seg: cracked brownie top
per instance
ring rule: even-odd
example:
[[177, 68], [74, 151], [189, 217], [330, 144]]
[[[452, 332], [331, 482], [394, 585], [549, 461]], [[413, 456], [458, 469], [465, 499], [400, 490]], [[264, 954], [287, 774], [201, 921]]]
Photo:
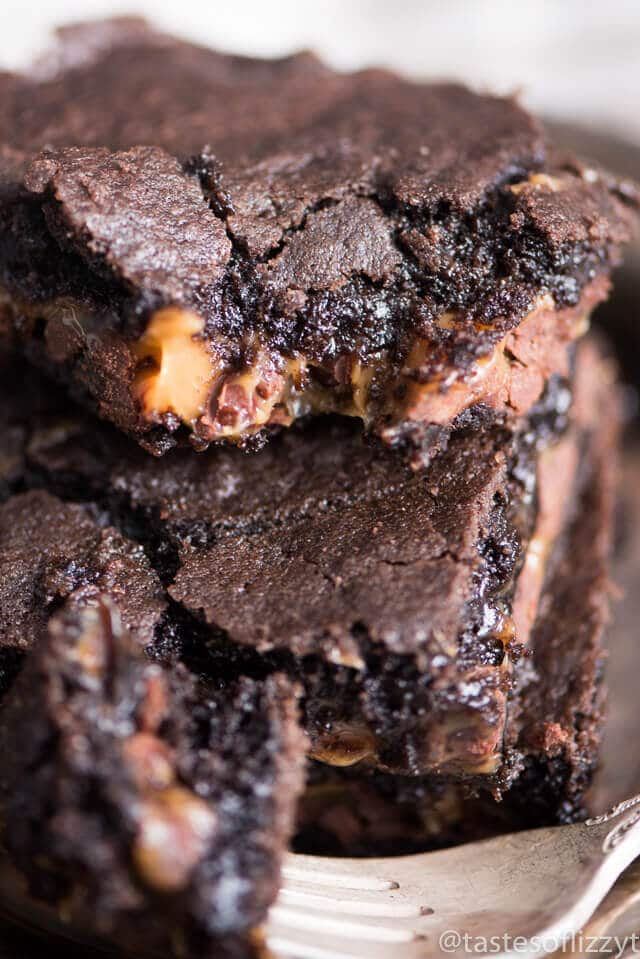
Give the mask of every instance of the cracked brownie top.
[[[479, 95], [454, 84], [417, 84], [381, 70], [337, 74], [308, 53], [271, 62], [224, 55], [156, 33], [139, 20], [118, 20], [65, 29], [56, 52], [29, 74], [0, 76], [0, 272], [16, 327], [48, 365], [94, 399], [102, 413], [161, 453], [185, 425], [197, 447], [221, 440], [240, 442], [310, 412], [337, 411], [361, 417], [393, 442], [424, 423], [448, 426], [464, 409], [479, 402], [520, 413], [538, 399], [546, 378], [562, 365], [567, 343], [582, 331], [587, 311], [605, 292], [605, 276], [629, 232], [635, 195], [631, 186], [549, 150], [541, 127], [513, 100]], [[539, 382], [522, 393], [520, 365], [510, 364], [514, 344], [508, 338], [519, 324], [527, 330]]]

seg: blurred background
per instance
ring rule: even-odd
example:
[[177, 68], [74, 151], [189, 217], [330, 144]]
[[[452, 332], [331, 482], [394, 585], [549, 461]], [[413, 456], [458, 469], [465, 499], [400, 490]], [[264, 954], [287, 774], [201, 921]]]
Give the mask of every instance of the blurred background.
[[523, 101], [540, 113], [611, 133], [640, 144], [640, 0], [355, 0], [233, 0], [229, 3], [210, 0], [73, 0], [0, 0], [0, 62], [3, 67], [18, 67], [46, 45], [48, 34], [57, 23], [123, 13], [142, 13], [159, 25], [197, 41], [240, 52], [279, 55], [303, 47], [313, 48], [338, 67], [349, 69], [371, 63], [389, 65], [415, 76], [457, 77], [505, 93], [520, 91]]

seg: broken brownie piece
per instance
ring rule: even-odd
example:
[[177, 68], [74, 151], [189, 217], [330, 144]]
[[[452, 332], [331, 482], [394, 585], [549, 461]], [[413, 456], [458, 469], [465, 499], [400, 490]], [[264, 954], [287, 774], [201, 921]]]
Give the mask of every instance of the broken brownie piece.
[[504, 792], [521, 770], [523, 751], [509, 733], [524, 680], [532, 675], [530, 652], [545, 607], [547, 566], [569, 527], [582, 485], [581, 473], [593, 435], [616, 439], [618, 412], [611, 370], [588, 343], [579, 352], [571, 382], [554, 376], [530, 415], [511, 430], [477, 418], [456, 433], [426, 471], [413, 472], [400, 454], [368, 442], [354, 422], [328, 418], [286, 431], [251, 458], [232, 448], [218, 448], [195, 458], [189, 450], [173, 450], [158, 463], [107, 426], [100, 428], [72, 408], [48, 422], [24, 423], [24, 485], [43, 487], [66, 502], [82, 499], [144, 545], [165, 587], [169, 608], [152, 645], [159, 658], [183, 658], [201, 674], [232, 669], [261, 677], [273, 669], [289, 671], [304, 687], [304, 717], [312, 758], [337, 767], [373, 768], [388, 774], [449, 778]]
[[259, 683], [246, 678], [230, 685], [203, 685], [180, 664], [170, 670], [150, 661], [122, 627], [116, 608], [99, 596], [93, 604], [79, 608], [69, 603], [52, 619], [3, 705], [0, 721], [3, 761], [0, 779], [3, 841], [31, 896], [55, 906], [61, 919], [78, 928], [87, 927], [136, 954], [225, 957], [248, 955], [247, 938], [264, 918], [278, 888], [280, 863], [291, 829], [294, 806], [301, 784], [304, 741], [297, 724], [297, 697], [287, 679], [275, 675]]
[[272, 62], [222, 55], [157, 33], [139, 21], [122, 20], [62, 30], [56, 55], [30, 74], [0, 76], [0, 308], [25, 349], [107, 418], [158, 454], [188, 433], [197, 449], [219, 441], [244, 444], [310, 413], [338, 412], [361, 419], [391, 443], [413, 443], [423, 461], [446, 442], [449, 431], [479, 407], [499, 417], [527, 414], [553, 375], [567, 375], [570, 344], [585, 331], [592, 307], [606, 295], [609, 271], [629, 233], [636, 197], [630, 185], [550, 150], [540, 126], [512, 100], [479, 95], [454, 84], [416, 84], [379, 69], [339, 75], [307, 53]]

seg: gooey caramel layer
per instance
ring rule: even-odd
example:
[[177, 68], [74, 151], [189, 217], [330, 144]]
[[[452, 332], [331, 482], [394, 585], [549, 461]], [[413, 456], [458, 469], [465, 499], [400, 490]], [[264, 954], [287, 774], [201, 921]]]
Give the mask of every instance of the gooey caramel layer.
[[[363, 359], [343, 354], [329, 365], [322, 365], [299, 353], [285, 355], [271, 350], [254, 333], [241, 345], [242, 361], [231, 366], [221, 345], [207, 336], [203, 317], [179, 305], [165, 307], [153, 313], [142, 336], [132, 343], [115, 333], [106, 320], [65, 297], [41, 305], [19, 301], [0, 291], [0, 308], [10, 313], [18, 326], [44, 320], [47, 352], [54, 363], [64, 363], [79, 355], [84, 366], [99, 365], [115, 343], [131, 357], [124, 367], [132, 370], [131, 397], [139, 414], [137, 429], [144, 432], [170, 414], [192, 430], [201, 446], [218, 441], [240, 443], [266, 426], [289, 426], [295, 419], [308, 414], [336, 413], [362, 419], [368, 427], [374, 426], [386, 441], [393, 442], [412, 424], [448, 425], [465, 410], [479, 403], [523, 416], [539, 398], [550, 375], [568, 373], [569, 346], [587, 330], [591, 310], [606, 294], [608, 282], [601, 277], [586, 287], [577, 306], [558, 310], [549, 294], [539, 296], [530, 312], [486, 354], [465, 371], [446, 369], [436, 377], [426, 374], [431, 346], [427, 340], [417, 337], [401, 370], [395, 373], [390, 356], [382, 352]], [[441, 315], [439, 325], [446, 330], [455, 330], [456, 316], [449, 312]], [[103, 371], [104, 381], [114, 374], [110, 368]]]
[[134, 346], [134, 353], [140, 364], [136, 379], [136, 392], [146, 415], [156, 418], [168, 412], [174, 413], [185, 423], [190, 424], [202, 414], [217, 374], [216, 364], [201, 337], [204, 326], [204, 320], [194, 312], [174, 307], [168, 307], [154, 313], [144, 334]]
[[[519, 326], [503, 337], [488, 355], [481, 357], [467, 372], [447, 371], [422, 383], [420, 371], [427, 363], [431, 346], [425, 339], [416, 339], [401, 373], [392, 375], [390, 359], [381, 353], [365, 362], [350, 356], [342, 356], [328, 369], [299, 354], [287, 356], [270, 352], [255, 336], [245, 351], [246, 359], [240, 369], [230, 369], [210, 352], [208, 344], [200, 338], [202, 323], [193, 313], [172, 307], [153, 315], [146, 332], [133, 349], [140, 363], [134, 387], [145, 418], [155, 420], [170, 411], [190, 426], [197, 419], [196, 433], [206, 442], [224, 440], [237, 443], [268, 425], [287, 425], [307, 414], [337, 413], [361, 418], [367, 426], [378, 425], [385, 439], [392, 442], [408, 423], [447, 426], [467, 408], [481, 403], [497, 410], [510, 410], [522, 416], [539, 398], [550, 375], [568, 373], [568, 347], [588, 329], [590, 309], [600, 296], [587, 291], [577, 307], [558, 311], [549, 295], [541, 296]], [[445, 329], [454, 324], [450, 314], [442, 314]]]

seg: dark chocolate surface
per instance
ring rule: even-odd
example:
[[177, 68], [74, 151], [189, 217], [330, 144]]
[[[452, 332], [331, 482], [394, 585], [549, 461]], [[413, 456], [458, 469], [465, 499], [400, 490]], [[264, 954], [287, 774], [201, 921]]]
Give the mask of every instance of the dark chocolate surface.
[[140, 545], [124, 537], [113, 527], [98, 523], [89, 506], [65, 503], [41, 489], [15, 495], [0, 507], [0, 562], [3, 572], [0, 584], [0, 644], [26, 650], [36, 643], [51, 610], [68, 598], [82, 606], [102, 593], [111, 596], [124, 622], [143, 646], [151, 642], [167, 603], [159, 579]]
[[[260, 532], [249, 529], [246, 515], [241, 518], [247, 532], [232, 529], [217, 536], [210, 547], [196, 552], [185, 551], [181, 567], [170, 590], [175, 599], [227, 631], [235, 640], [266, 648], [284, 643], [298, 654], [318, 653], [326, 644], [330, 659], [342, 647], [348, 649], [359, 626], [371, 642], [381, 642], [389, 651], [404, 653], [431, 647], [443, 651], [457, 636], [473, 584], [470, 572], [481, 564], [476, 547], [495, 503], [506, 483], [505, 457], [497, 451], [492, 437], [475, 441], [469, 437], [424, 476], [407, 476], [394, 488], [393, 475], [386, 475], [366, 497], [357, 494], [340, 505], [331, 500], [333, 475], [328, 488], [316, 485], [306, 516], [268, 516]], [[312, 449], [304, 457], [305, 466], [317, 480]], [[263, 477], [265, 501], [269, 495], [268, 477]], [[343, 436], [334, 442], [337, 447], [348, 442]], [[326, 448], [324, 439], [318, 449], [322, 457]]]

